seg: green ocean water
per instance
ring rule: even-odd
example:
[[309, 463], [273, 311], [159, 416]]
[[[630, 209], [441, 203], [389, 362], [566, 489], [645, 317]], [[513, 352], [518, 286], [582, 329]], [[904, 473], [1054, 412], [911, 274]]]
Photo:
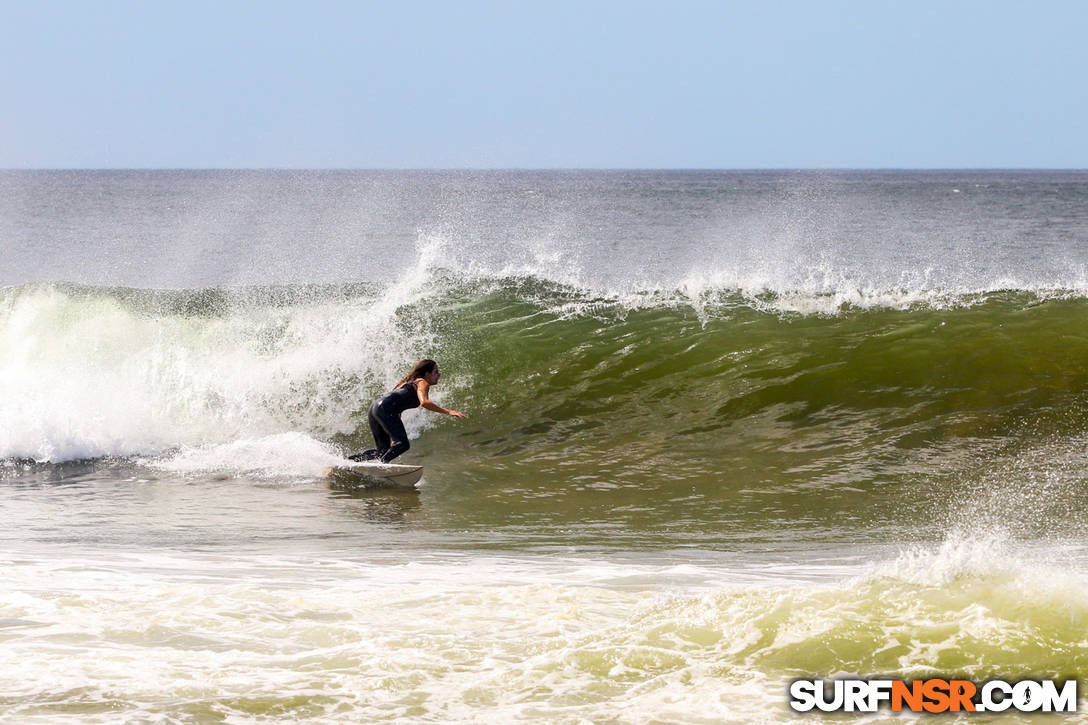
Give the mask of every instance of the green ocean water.
[[[951, 172], [835, 175], [677, 172], [444, 174], [96, 173], [5, 174], [0, 334], [0, 644], [0, 722], [780, 722], [794, 719], [785, 694], [793, 678], [962, 676], [971, 680], [1086, 677], [1087, 510], [1084, 502], [1088, 339], [1083, 207], [1088, 182], [1076, 174]], [[418, 491], [337, 488], [322, 473], [371, 443], [365, 409], [422, 356], [438, 359], [444, 374], [434, 399], [470, 415], [461, 421], [413, 410], [404, 416], [413, 446], [403, 458], [427, 470]], [[1054, 721], [1054, 717], [1019, 715], [959, 717], [970, 722]], [[854, 721], [845, 714], [806, 716], [814, 721]]]

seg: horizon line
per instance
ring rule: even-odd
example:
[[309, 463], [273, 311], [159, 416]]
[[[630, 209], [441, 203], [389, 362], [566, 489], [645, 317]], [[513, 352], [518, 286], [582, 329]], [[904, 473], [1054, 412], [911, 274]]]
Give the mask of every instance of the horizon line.
[[790, 167], [619, 167], [534, 167], [530, 166], [492, 167], [307, 167], [272, 166], [236, 167], [231, 166], [215, 167], [194, 166], [134, 167], [59, 167], [1, 167], [0, 173], [13, 172], [87, 172], [188, 171], [206, 172], [212, 171], [265, 172], [389, 172], [895, 172], [899, 171], [916, 172], [920, 171], [939, 172], [987, 171], [1000, 172], [1088, 172], [1088, 167], [980, 166], [976, 167], [913, 167], [909, 166], [867, 167], [836, 167], [832, 166]]

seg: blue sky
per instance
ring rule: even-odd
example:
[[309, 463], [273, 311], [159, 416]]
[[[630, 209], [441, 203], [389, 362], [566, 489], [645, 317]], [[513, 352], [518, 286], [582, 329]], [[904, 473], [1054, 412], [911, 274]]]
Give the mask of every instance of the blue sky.
[[0, 0], [0, 90], [0, 168], [829, 168], [1088, 167], [1088, 2], [890, 2], [886, 1], [600, 2], [399, 2], [119, 1]]

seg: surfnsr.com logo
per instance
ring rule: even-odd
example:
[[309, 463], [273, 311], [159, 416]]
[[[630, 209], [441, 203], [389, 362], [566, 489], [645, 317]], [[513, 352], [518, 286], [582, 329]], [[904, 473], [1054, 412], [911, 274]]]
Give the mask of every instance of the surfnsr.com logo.
[[891, 679], [798, 679], [789, 686], [790, 706], [796, 712], [808, 712], [813, 710], [873, 713], [885, 704], [894, 712], [906, 711], [920, 713], [968, 712], [1002, 712], [1006, 711], [1072, 713], [1077, 708], [1077, 680], [1071, 679], [1059, 684], [1053, 680], [1023, 680], [1015, 682], [992, 680], [979, 685], [967, 680], [934, 679], [906, 681]]

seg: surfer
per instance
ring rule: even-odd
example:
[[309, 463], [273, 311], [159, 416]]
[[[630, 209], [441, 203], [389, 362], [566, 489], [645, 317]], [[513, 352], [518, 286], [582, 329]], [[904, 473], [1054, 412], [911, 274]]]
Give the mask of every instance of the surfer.
[[394, 390], [372, 404], [368, 413], [368, 422], [377, 448], [348, 456], [351, 461], [379, 460], [383, 463], [388, 463], [408, 450], [410, 446], [406, 432], [400, 417], [405, 410], [420, 407], [457, 418], [467, 417], [464, 413], [444, 408], [431, 401], [428, 396], [428, 389], [437, 384], [441, 375], [436, 361], [425, 359], [415, 364], [411, 371], [395, 386]]

